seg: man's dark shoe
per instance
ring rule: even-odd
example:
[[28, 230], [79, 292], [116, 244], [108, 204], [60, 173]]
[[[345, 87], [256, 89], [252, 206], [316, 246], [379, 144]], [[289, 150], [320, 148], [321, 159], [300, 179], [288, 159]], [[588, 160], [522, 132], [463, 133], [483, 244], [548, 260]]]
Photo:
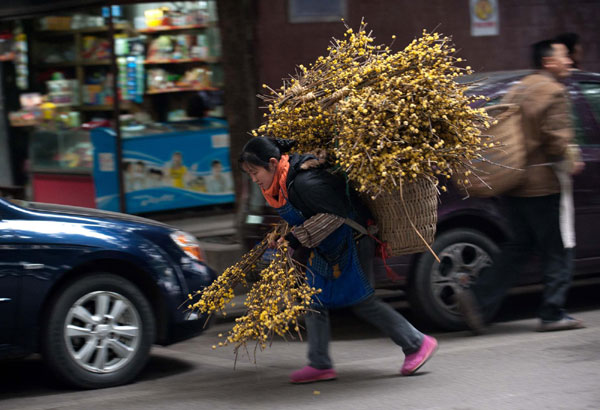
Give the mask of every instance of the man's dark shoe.
[[467, 325], [472, 331], [475, 334], [482, 334], [484, 330], [484, 322], [478, 303], [476, 302], [474, 294], [469, 290], [465, 289], [456, 294], [457, 305], [459, 310], [463, 316]]
[[568, 330], [586, 328], [582, 321], [569, 316], [566, 316], [561, 319], [556, 321], [547, 321], [541, 320], [539, 325], [536, 331], [542, 332], [553, 331]]

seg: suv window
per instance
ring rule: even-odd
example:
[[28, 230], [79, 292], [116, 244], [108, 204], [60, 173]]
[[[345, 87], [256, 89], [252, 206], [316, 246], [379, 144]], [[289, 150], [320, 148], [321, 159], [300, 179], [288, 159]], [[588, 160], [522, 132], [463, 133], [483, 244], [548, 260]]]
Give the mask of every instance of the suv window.
[[578, 144], [600, 144], [600, 83], [590, 82], [579, 82], [576, 87], [579, 98], [573, 99], [573, 114], [575, 129], [575, 139]]
[[582, 94], [589, 103], [597, 123], [600, 123], [600, 83], [595, 83], [590, 82], [586, 83], [578, 83]]
[[571, 111], [571, 118], [574, 128], [575, 134], [574, 138], [574, 142], [578, 145], [584, 145], [588, 144], [585, 130], [582, 119], [580, 114], [573, 103], [572, 100], [570, 105]]

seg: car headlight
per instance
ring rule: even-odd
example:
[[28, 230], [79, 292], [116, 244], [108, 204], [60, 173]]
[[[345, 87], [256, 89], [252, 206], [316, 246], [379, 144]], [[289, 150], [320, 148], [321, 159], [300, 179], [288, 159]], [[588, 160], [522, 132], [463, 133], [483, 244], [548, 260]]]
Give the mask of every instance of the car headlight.
[[199, 261], [204, 261], [205, 259], [202, 251], [196, 238], [192, 235], [188, 233], [181, 231], [177, 231], [170, 234], [170, 235], [173, 240], [184, 252], [187, 255], [193, 259]]

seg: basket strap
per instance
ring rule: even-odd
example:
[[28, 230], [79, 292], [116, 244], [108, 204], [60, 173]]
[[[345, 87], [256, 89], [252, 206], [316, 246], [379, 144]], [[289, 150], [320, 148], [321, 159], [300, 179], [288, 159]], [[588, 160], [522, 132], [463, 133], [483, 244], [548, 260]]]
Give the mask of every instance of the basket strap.
[[357, 222], [350, 218], [346, 218], [344, 221], [345, 224], [349, 226], [353, 229], [364, 235], [370, 235], [370, 234], [366, 228]]
[[[377, 231], [371, 231], [355, 221], [347, 217], [344, 222], [344, 223], [357, 231], [363, 235], [367, 236], [373, 239], [377, 244], [377, 251], [381, 257], [386, 271], [386, 275], [389, 279], [393, 281], [397, 281], [403, 279], [387, 264], [388, 252], [388, 244], [375, 237], [374, 234]], [[376, 227], [376, 225], [371, 225], [368, 227]]]

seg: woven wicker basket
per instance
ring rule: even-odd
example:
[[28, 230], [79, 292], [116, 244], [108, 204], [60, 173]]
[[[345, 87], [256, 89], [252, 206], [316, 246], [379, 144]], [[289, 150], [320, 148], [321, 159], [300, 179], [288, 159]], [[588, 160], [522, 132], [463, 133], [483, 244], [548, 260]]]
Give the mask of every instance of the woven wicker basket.
[[469, 176], [465, 176], [464, 170], [457, 172], [453, 175], [453, 181], [460, 191], [465, 190], [464, 183], [468, 181], [465, 194], [475, 197], [489, 197], [503, 194], [518, 186], [523, 179], [526, 160], [526, 151], [524, 145], [525, 139], [522, 128], [521, 111], [518, 104], [501, 104], [485, 108], [486, 110], [497, 122], [488, 129], [486, 133], [494, 136], [492, 141], [496, 144], [495, 148], [486, 150], [484, 154], [486, 161], [472, 161], [473, 171]]
[[434, 239], [436, 229], [438, 196], [436, 187], [432, 182], [421, 177], [416, 181], [403, 185], [402, 190], [398, 189], [392, 193], [382, 193], [374, 200], [368, 199], [367, 203], [378, 224], [380, 239], [388, 244], [388, 255], [393, 256], [421, 252], [427, 249]]

